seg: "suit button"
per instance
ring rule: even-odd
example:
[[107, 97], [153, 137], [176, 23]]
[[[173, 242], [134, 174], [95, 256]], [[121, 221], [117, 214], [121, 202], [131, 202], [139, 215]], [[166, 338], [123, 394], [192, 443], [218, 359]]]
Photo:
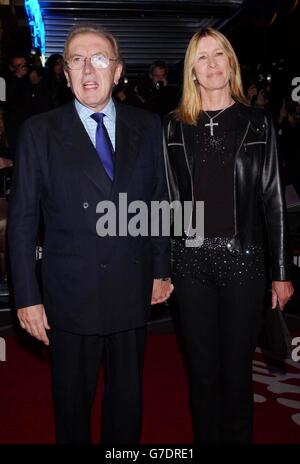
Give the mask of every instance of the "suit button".
[[107, 264], [105, 263], [101, 263], [100, 266], [102, 269], [106, 269], [107, 268]]
[[90, 206], [89, 205], [88, 202], [84, 202], [83, 204], [83, 208], [86, 209]]

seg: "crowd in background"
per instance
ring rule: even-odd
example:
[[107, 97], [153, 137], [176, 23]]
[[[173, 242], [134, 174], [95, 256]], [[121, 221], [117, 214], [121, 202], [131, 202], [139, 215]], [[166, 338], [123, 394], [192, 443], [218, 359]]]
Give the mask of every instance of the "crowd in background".
[[[47, 59], [45, 67], [42, 66], [38, 56], [30, 59], [21, 55], [12, 56], [8, 66], [9, 72], [6, 78], [6, 102], [0, 102], [0, 158], [13, 159], [18, 130], [23, 121], [36, 114], [48, 111], [66, 103], [72, 99], [72, 93], [68, 87], [64, 72], [64, 64], [62, 54], [53, 54]], [[156, 113], [163, 117], [176, 108], [180, 99], [181, 85], [181, 76], [177, 76], [177, 80], [175, 84], [173, 75], [170, 83], [168, 65], [163, 61], [157, 60], [151, 64], [147, 73], [134, 78], [126, 76], [126, 69], [125, 65], [122, 78], [114, 90], [114, 98], [125, 104], [142, 107]], [[298, 167], [300, 156], [297, 150], [299, 146], [298, 139], [298, 125], [300, 121], [300, 103], [289, 101], [288, 97], [278, 101], [278, 95], [274, 94], [271, 79], [260, 82], [254, 77], [244, 82], [245, 94], [249, 104], [266, 109], [272, 112], [277, 131], [280, 147], [282, 163], [287, 168], [286, 179], [288, 183], [295, 172], [295, 162]], [[299, 179], [296, 179], [296, 191], [300, 192]], [[0, 160], [0, 169], [4, 162]]]

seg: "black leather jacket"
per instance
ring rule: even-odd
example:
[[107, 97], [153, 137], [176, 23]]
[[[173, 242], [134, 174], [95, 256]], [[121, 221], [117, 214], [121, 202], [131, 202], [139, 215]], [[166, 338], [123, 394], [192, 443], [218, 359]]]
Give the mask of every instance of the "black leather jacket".
[[[284, 198], [281, 185], [277, 152], [276, 137], [270, 115], [257, 108], [245, 106], [237, 102], [240, 122], [236, 133], [238, 149], [235, 156], [234, 171], [234, 221], [235, 233], [228, 245], [228, 250], [234, 254], [249, 253], [248, 246], [253, 245], [264, 246], [266, 237], [268, 245], [268, 249], [272, 273], [272, 280], [280, 281], [289, 280], [290, 260], [287, 243], [286, 218]], [[171, 114], [164, 119], [164, 151], [170, 200], [193, 201], [193, 167], [194, 153], [193, 144], [196, 127], [182, 123]]]

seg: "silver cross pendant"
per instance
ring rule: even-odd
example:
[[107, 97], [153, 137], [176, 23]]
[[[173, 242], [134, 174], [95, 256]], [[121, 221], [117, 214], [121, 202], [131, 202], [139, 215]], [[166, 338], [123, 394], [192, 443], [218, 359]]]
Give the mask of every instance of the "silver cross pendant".
[[213, 136], [214, 135], [213, 130], [213, 126], [218, 126], [218, 123], [213, 123], [213, 119], [210, 119], [210, 122], [206, 124], [205, 123], [205, 128], [206, 126], [210, 127], [210, 136]]

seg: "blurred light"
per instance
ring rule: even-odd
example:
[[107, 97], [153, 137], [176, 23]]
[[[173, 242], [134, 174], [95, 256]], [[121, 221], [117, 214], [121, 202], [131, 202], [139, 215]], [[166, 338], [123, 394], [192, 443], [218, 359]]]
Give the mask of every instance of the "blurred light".
[[39, 3], [38, 0], [26, 0], [24, 1], [26, 13], [31, 30], [31, 33], [33, 41], [33, 47], [40, 49], [42, 55], [46, 54], [45, 53], [45, 30]]
[[288, 12], [288, 13], [292, 13], [295, 9], [297, 6], [299, 2], [299, 0], [294, 0], [294, 2], [291, 8]]
[[269, 23], [266, 24], [266, 26], [271, 26], [275, 21], [278, 15], [278, 13], [276, 12], [274, 12], [271, 19], [270, 19]]

